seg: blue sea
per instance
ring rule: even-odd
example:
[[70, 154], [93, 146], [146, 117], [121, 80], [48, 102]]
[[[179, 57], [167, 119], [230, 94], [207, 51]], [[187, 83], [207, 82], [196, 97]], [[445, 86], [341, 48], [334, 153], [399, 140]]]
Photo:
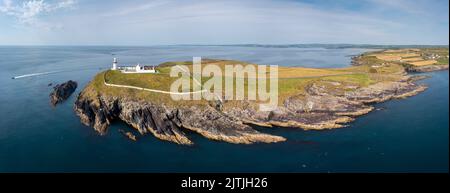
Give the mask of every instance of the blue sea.
[[[191, 60], [193, 56], [209, 58], [232, 59], [258, 63], [288, 66], [321, 67], [341, 67], [350, 66], [350, 56], [371, 50], [359, 48], [321, 48], [221, 46], [164, 46], [138, 47], [52, 46], [48, 47], [30, 46], [2, 46], [0, 53], [0, 172], [333, 172], [449, 172], [449, 71], [426, 73], [432, 77], [421, 81], [429, 86], [428, 90], [416, 96], [401, 100], [394, 100], [376, 105], [377, 110], [367, 115], [360, 117], [346, 128], [322, 131], [304, 131], [292, 128], [256, 128], [261, 131], [287, 137], [287, 142], [272, 144], [239, 145], [208, 140], [190, 131], [189, 136], [194, 142], [195, 146], [183, 146], [159, 140], [150, 135], [133, 142], [121, 135], [118, 130], [130, 127], [119, 121], [113, 123], [106, 136], [100, 136], [91, 128], [82, 125], [73, 111], [73, 105], [77, 95], [95, 74], [111, 66], [112, 58], [117, 57], [121, 63], [159, 64], [166, 61], [183, 60]], [[68, 100], [54, 108], [49, 104], [50, 82], [54, 85], [69, 80], [76, 80], [79, 84], [78, 89]], [[16, 79], [11, 78], [15, 76], [50, 72], [52, 73]]]

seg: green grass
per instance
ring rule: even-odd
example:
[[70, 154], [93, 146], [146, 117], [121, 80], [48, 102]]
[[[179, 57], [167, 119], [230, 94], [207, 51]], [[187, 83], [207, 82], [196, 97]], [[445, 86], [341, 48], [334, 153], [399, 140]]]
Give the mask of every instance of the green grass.
[[[439, 60], [438, 58], [436, 63], [432, 65], [448, 65], [449, 61], [447, 57], [449, 54], [449, 48], [443, 47], [438, 47], [436, 48], [419, 48], [419, 51], [414, 51], [414, 53], [416, 53], [420, 55], [420, 56], [407, 57], [403, 57], [403, 59], [419, 57], [422, 57], [427, 55], [436, 54], [440, 56]], [[367, 62], [368, 63], [372, 63], [374, 64], [378, 62], [374, 59], [369, 57], [364, 56], [362, 60]], [[395, 63], [400, 64], [406, 67], [411, 64], [407, 64], [410, 62], [399, 63], [401, 62], [389, 62], [391, 63]], [[380, 51], [376, 52], [372, 52], [372, 54], [382, 54], [385, 52], [383, 51]], [[397, 52], [397, 54], [406, 54], [406, 50], [405, 52]], [[383, 62], [387, 62], [382, 60], [381, 60]]]
[[449, 63], [449, 58], [445, 57], [442, 57], [438, 59], [436, 64], [439, 65], [448, 65]]
[[170, 77], [168, 74], [126, 74], [122, 73], [119, 71], [114, 71], [108, 70], [110, 71], [106, 71], [105, 77], [105, 81], [112, 84], [127, 85], [141, 87], [145, 88], [161, 90], [165, 91], [169, 91], [171, 83], [175, 81], [177, 78]]
[[369, 85], [374, 82], [370, 79], [368, 74], [348, 74], [350, 75], [332, 76], [328, 77], [324, 77], [322, 80], [332, 81], [337, 82], [355, 85], [361, 87], [369, 86]]
[[[356, 66], [346, 68], [332, 69], [296, 68], [290, 67], [279, 67], [279, 77], [281, 77], [278, 82], [279, 100], [279, 104], [283, 104], [283, 101], [289, 97], [298, 95], [299, 96], [305, 95], [307, 86], [313, 84], [319, 84], [336, 92], [342, 92], [347, 91], [351, 88], [365, 87], [375, 83], [383, 81], [396, 80], [402, 76], [398, 73], [403, 71], [403, 66], [393, 63], [376, 69], [376, 72], [370, 70], [374, 62], [380, 62], [377, 58], [370, 56], [364, 56], [359, 60], [363, 60], [366, 65]], [[102, 81], [113, 84], [133, 86], [166, 91], [170, 91], [170, 86], [178, 77], [169, 77], [171, 66], [176, 65], [187, 65], [188, 69], [192, 69], [192, 62], [186, 62], [166, 62], [157, 67], [159, 74], [125, 74], [118, 71], [113, 71], [109, 70], [98, 74], [85, 89], [83, 95], [94, 97], [101, 94], [104, 95], [131, 98], [138, 100], [143, 100], [170, 105], [184, 106], [199, 105], [207, 105], [208, 101], [203, 100], [197, 101], [173, 101], [169, 94], [156, 93], [126, 88], [107, 87]], [[203, 66], [209, 64], [218, 64], [222, 68], [228, 64], [236, 64], [249, 65], [249, 63], [226, 60], [210, 60], [202, 61]], [[249, 82], [245, 78], [244, 83], [244, 91], [246, 97]], [[228, 101], [225, 105], [232, 106], [241, 104], [237, 101]], [[231, 77], [222, 77], [222, 88], [225, 89], [225, 79]], [[191, 89], [179, 92], [192, 91], [192, 78], [188, 78], [191, 82]], [[201, 82], [204, 83], [210, 78], [203, 77]], [[271, 81], [268, 80], [266, 85], [268, 89]], [[255, 101], [257, 103], [264, 101]]]

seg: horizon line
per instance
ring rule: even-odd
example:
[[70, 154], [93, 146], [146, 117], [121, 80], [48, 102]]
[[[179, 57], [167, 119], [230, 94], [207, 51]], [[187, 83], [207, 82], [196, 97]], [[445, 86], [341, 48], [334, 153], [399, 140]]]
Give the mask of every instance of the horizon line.
[[104, 47], [108, 46], [117, 47], [142, 47], [165, 46], [301, 46], [359, 46], [402, 46], [400, 47], [409, 46], [440, 46], [449, 47], [449, 44], [382, 44], [360, 43], [272, 43], [268, 44], [264, 43], [232, 43], [230, 44], [150, 44], [146, 45], [120, 44], [0, 44], [0, 46], [6, 47], [9, 46], [34, 46], [39, 47], [50, 46], [48, 47], [55, 46], [55, 47], [62, 46], [71, 46], [75, 47], [82, 46], [96, 46], [100, 47], [104, 46]]

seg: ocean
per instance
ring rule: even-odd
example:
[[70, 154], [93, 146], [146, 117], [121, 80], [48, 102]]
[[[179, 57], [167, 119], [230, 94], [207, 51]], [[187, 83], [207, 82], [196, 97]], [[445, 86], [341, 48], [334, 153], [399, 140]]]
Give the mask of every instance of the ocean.
[[[449, 152], [449, 71], [425, 73], [431, 77], [420, 82], [430, 86], [426, 91], [416, 96], [400, 100], [393, 100], [375, 105], [377, 109], [369, 114], [358, 118], [347, 127], [341, 129], [318, 131], [307, 131], [291, 128], [256, 128], [261, 131], [287, 137], [287, 142], [272, 144], [239, 145], [209, 140], [189, 131], [188, 136], [196, 144], [192, 146], [183, 146], [160, 140], [150, 135], [146, 136], [134, 143], [118, 132], [118, 129], [130, 127], [119, 121], [113, 122], [106, 136], [100, 136], [91, 128], [82, 125], [72, 109], [77, 95], [95, 74], [110, 67], [114, 56], [118, 58], [120, 63], [158, 64], [166, 61], [183, 60], [191, 60], [194, 55], [205, 58], [232, 59], [264, 64], [288, 66], [321, 67], [341, 67], [350, 66], [351, 56], [370, 50], [359, 48], [321, 48], [221, 46], [161, 46], [139, 47], [77, 46], [0, 46], [0, 172], [448, 172]], [[66, 101], [54, 108], [48, 103], [52, 85], [74, 79], [80, 84], [75, 93]], [[26, 76], [18, 79], [11, 78], [22, 75]]]

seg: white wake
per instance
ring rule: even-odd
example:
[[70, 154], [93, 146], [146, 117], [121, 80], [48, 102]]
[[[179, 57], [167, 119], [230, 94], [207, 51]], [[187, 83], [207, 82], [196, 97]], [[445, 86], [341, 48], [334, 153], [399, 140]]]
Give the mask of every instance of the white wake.
[[31, 77], [45, 75], [58, 73], [69, 72], [80, 71], [96, 69], [101, 70], [105, 68], [84, 68], [82, 69], [77, 69], [67, 70], [51, 71], [45, 72], [33, 73], [21, 75], [12, 77], [12, 79], [17, 79]]
[[12, 79], [17, 79], [29, 77], [38, 76], [50, 74], [62, 72], [64, 71], [50, 71], [48, 72], [34, 73], [22, 75], [12, 77]]

